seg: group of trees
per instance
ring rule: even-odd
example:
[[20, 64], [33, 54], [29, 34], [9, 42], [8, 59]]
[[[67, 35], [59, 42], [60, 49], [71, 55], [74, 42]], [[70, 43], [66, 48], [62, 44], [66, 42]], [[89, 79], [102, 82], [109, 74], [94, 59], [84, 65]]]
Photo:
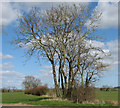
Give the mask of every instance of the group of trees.
[[73, 89], [79, 86], [79, 84], [82, 88], [86, 88], [89, 87], [92, 83], [99, 79], [100, 76], [102, 72], [103, 71], [109, 66], [102, 61], [104, 61], [104, 57], [109, 55], [100, 47], [98, 47], [99, 45], [96, 46], [92, 43], [99, 40], [97, 36], [96, 31], [97, 27], [96, 22], [100, 20], [101, 14], [101, 13], [96, 10], [89, 5], [83, 4], [75, 5], [77, 4], [69, 5], [63, 5], [63, 4], [56, 7], [51, 7], [50, 9], [46, 10], [42, 10], [39, 8], [32, 8], [32, 10], [28, 13], [23, 13], [23, 15], [18, 18], [19, 22], [19, 26], [17, 28], [17, 32], [18, 36], [13, 43], [18, 45], [20, 47], [26, 47], [27, 53], [28, 55], [32, 56], [33, 54], [37, 54], [39, 58], [42, 57], [47, 58], [50, 63], [51, 63], [52, 67], [54, 82], [55, 86], [56, 94], [59, 98], [61, 92], [59, 92], [62, 88], [62, 97], [66, 98], [71, 98]]

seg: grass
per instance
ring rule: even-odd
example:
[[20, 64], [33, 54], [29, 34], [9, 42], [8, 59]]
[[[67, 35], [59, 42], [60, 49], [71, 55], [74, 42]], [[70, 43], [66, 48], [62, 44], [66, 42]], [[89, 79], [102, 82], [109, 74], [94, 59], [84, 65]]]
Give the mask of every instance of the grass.
[[[80, 104], [74, 103], [71, 101], [66, 100], [62, 100], [52, 99], [52, 97], [50, 97], [36, 96], [24, 94], [23, 92], [18, 92], [14, 93], [3, 93], [2, 96], [2, 103], [17, 103], [30, 104], [34, 105], [49, 106], [100, 106], [100, 104], [93, 104], [95, 105], [89, 104]], [[101, 100], [117, 100], [117, 91], [106, 91], [108, 92], [103, 91], [99, 91], [98, 94], [97, 98]], [[108, 106], [111, 104], [107, 103], [109, 104], [104, 104], [104, 106]]]
[[51, 97], [48, 97], [36, 96], [24, 94], [23, 92], [19, 92], [15, 93], [3, 93], [2, 96], [2, 103], [19, 103], [30, 104], [35, 105], [50, 106], [79, 106], [82, 104], [77, 104], [70, 101], [64, 100], [51, 100], [50, 101]]
[[97, 98], [100, 100], [116, 100], [117, 102], [118, 98], [118, 91], [97, 91], [97, 95], [98, 93]]

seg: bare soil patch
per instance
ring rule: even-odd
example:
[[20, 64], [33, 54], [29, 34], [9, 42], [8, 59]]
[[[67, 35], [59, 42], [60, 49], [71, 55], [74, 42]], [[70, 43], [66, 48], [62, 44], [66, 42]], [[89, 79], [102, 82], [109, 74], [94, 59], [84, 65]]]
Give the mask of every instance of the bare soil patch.
[[2, 103], [1, 106], [38, 106], [36, 105], [32, 105], [20, 103]]

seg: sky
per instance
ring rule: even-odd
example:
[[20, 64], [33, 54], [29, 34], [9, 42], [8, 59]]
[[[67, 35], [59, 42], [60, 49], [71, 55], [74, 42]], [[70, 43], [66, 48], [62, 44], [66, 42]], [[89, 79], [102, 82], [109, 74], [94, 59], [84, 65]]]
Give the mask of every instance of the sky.
[[[25, 49], [21, 49], [11, 44], [10, 42], [15, 39], [16, 35], [16, 27], [19, 23], [17, 21], [17, 15], [21, 15], [22, 13], [21, 9], [26, 12], [29, 12], [32, 7], [37, 6], [44, 10], [44, 9], [48, 9], [53, 5], [57, 7], [59, 3], [57, 2], [39, 2], [38, 0], [34, 0], [37, 2], [33, 2], [33, 0], [20, 0], [24, 2], [19, 2], [19, 0], [17, 0], [17, 2], [14, 0], [6, 0], [6, 2], [3, 0], [0, 4], [1, 9], [0, 14], [0, 25], [4, 25], [2, 29], [2, 33], [0, 35], [1, 42], [0, 59], [1, 60], [0, 65], [0, 79], [2, 80], [0, 83], [0, 88], [5, 87], [14, 86], [18, 88], [22, 88], [22, 83], [24, 79], [25, 76], [30, 75], [35, 76], [35, 77], [40, 79], [43, 84], [48, 84], [49, 87], [54, 87], [52, 72], [50, 63], [45, 59], [41, 59], [39, 62], [36, 56], [34, 56], [30, 58], [26, 56], [25, 55]], [[98, 29], [98, 33], [102, 35], [103, 35], [104, 42], [100, 42], [103, 46], [111, 52], [111, 57], [106, 61], [111, 64], [107, 71], [105, 71], [103, 76], [101, 77], [99, 81], [95, 83], [96, 88], [97, 87], [102, 87], [103, 85], [107, 85], [113, 87], [118, 86], [118, 7], [117, 0], [113, 2], [111, 1], [113, 0], [107, 0], [110, 2], [103, 2], [103, 0], [99, 0], [95, 3], [90, 0], [86, 0], [86, 1], [91, 3], [94, 7], [102, 12], [102, 17], [99, 23], [100, 27]], [[71, 2], [67, 4], [71, 5]]]

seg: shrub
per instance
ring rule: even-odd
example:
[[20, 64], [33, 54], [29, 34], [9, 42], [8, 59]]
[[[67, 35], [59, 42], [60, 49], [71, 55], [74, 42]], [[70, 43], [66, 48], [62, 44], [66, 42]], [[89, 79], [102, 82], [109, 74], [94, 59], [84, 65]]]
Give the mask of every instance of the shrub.
[[72, 91], [72, 97], [71, 97], [74, 102], [81, 103], [85, 101], [93, 101], [95, 98], [95, 88], [91, 87], [85, 87], [87, 88], [80, 87], [76, 87], [78, 88], [74, 88]]
[[16, 92], [23, 92], [23, 90], [16, 90]]
[[37, 87], [32, 89], [28, 89], [24, 91], [25, 94], [29, 94], [41, 96], [41, 95], [45, 95], [46, 94], [48, 90], [47, 86], [39, 86]]
[[23, 92], [26, 94], [32, 94], [32, 89], [28, 89]]
[[32, 90], [32, 95], [39, 95], [37, 96], [45, 95], [47, 93], [48, 89], [46, 86], [40, 86], [38, 87], [37, 87], [33, 89]]
[[53, 89], [49, 89], [49, 96], [53, 96], [54, 95], [53, 92], [54, 94]]

